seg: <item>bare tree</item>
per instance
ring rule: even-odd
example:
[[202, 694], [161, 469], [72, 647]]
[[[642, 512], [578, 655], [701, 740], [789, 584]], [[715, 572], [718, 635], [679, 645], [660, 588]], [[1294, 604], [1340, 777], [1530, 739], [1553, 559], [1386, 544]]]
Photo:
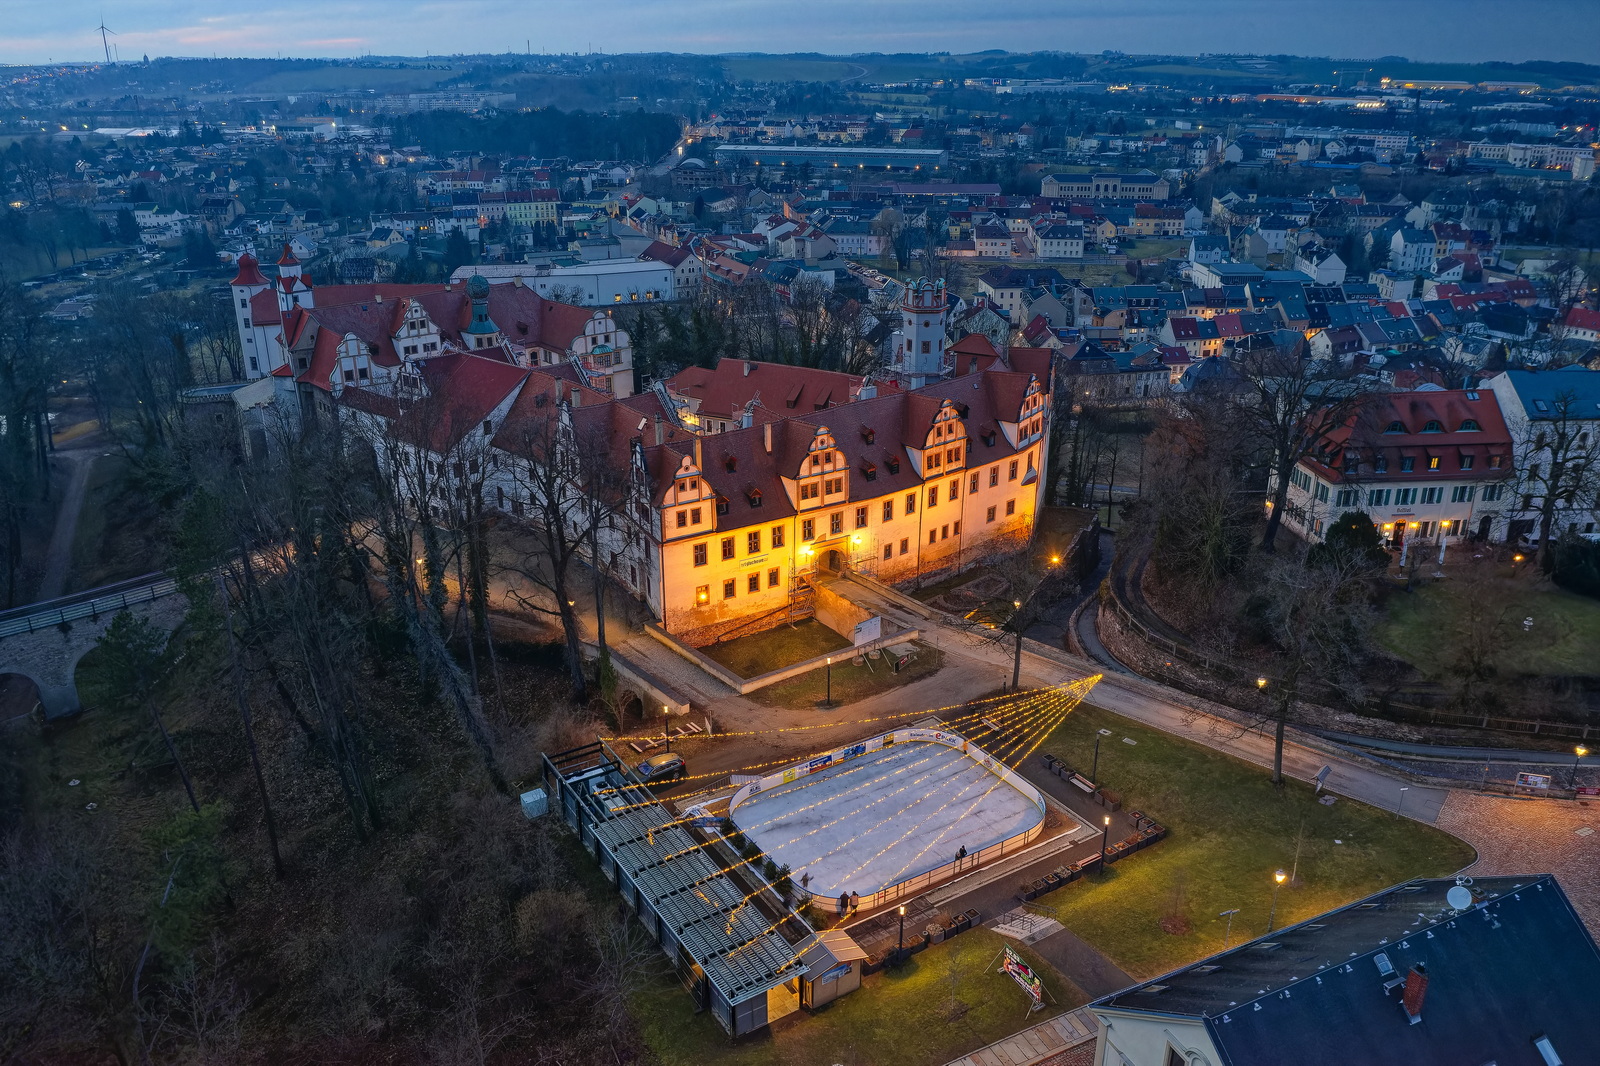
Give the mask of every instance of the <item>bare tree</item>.
[[1536, 401], [1535, 410], [1511, 425], [1513, 461], [1517, 464], [1507, 489], [1512, 492], [1511, 513], [1534, 515], [1537, 532], [1538, 563], [1547, 573], [1552, 566], [1555, 544], [1560, 535], [1557, 522], [1563, 513], [1600, 510], [1600, 412], [1586, 409], [1575, 389], [1558, 389], [1549, 399]]
[[1343, 368], [1313, 360], [1304, 350], [1303, 342], [1296, 334], [1294, 343], [1283, 342], [1243, 354], [1234, 363], [1242, 388], [1235, 406], [1236, 426], [1256, 446], [1259, 465], [1265, 468], [1270, 486], [1270, 508], [1260, 542], [1261, 549], [1272, 553], [1285, 511], [1291, 474], [1297, 462], [1321, 448], [1329, 433], [1346, 422], [1369, 388]]

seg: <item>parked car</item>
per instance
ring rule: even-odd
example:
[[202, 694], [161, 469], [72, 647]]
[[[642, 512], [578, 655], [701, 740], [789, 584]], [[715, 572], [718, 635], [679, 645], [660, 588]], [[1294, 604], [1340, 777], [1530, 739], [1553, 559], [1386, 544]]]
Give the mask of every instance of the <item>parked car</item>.
[[677, 780], [687, 776], [687, 766], [681, 754], [674, 752], [666, 752], [646, 758], [636, 768], [637, 776], [647, 784], [663, 781]]

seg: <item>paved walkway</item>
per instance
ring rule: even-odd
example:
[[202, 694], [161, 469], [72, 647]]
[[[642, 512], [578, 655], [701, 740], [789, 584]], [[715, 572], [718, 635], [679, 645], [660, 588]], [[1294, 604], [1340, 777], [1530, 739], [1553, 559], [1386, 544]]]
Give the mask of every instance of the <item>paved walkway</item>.
[[1479, 852], [1478, 860], [1466, 871], [1471, 875], [1554, 873], [1579, 914], [1593, 935], [1600, 939], [1600, 801], [1570, 801], [1487, 796], [1458, 790], [1450, 792], [1437, 820], [1438, 826], [1473, 845]]
[[1099, 1023], [1087, 1009], [1079, 1009], [1056, 1016], [953, 1061], [949, 1066], [1081, 1066], [1088, 1066], [1099, 1030]]
[[56, 521], [46, 553], [42, 576], [35, 600], [42, 601], [56, 599], [64, 594], [71, 569], [75, 535], [90, 476], [100, 451], [96, 448], [91, 450], [58, 451], [57, 456], [71, 467], [70, 478], [57, 513]]

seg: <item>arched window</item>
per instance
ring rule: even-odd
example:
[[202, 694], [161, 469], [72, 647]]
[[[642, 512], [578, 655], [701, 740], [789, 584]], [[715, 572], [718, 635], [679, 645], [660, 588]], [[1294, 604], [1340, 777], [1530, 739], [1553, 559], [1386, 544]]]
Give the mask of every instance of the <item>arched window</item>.
[[1402, 422], [1397, 420], [1389, 423], [1385, 430], [1386, 433], [1402, 433], [1406, 432], [1405, 428]]
[[1460, 426], [1460, 431], [1481, 431], [1481, 426], [1475, 419], [1465, 419]]
[[1424, 426], [1422, 431], [1425, 433], [1434, 433], [1443, 432], [1442, 424], [1436, 420], [1429, 420]]

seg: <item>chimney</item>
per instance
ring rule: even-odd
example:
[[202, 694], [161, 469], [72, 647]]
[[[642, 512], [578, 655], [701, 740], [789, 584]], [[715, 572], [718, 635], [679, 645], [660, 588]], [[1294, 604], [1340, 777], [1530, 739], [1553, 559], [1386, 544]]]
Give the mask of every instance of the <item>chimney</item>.
[[768, 421], [763, 425], [764, 435], [764, 446], [765, 450], [768, 454], [772, 454], [772, 422]]
[[512, 277], [512, 283], [514, 287], [519, 288], [524, 286], [523, 278], [519, 275]]
[[745, 360], [743, 363], [743, 376], [749, 376], [753, 369], [753, 361], [749, 360]]
[[575, 384], [571, 389], [569, 394], [572, 408], [577, 408], [581, 407], [581, 391]]
[[383, 301], [383, 297], [381, 291], [375, 293], [374, 303], [381, 305]]
[[445, 287], [445, 291], [449, 292], [453, 291], [453, 287], [452, 282], [446, 280]]
[[700, 436], [696, 435], [694, 442], [694, 461], [695, 467], [699, 470], [703, 470], [702, 451], [702, 441]]
[[1421, 1013], [1429, 978], [1424, 963], [1417, 963], [1410, 970], [1405, 979], [1402, 1003], [1411, 1025], [1421, 1022]]
[[653, 418], [654, 424], [654, 433], [655, 445], [660, 446], [664, 441], [664, 429], [663, 420], [658, 416]]

